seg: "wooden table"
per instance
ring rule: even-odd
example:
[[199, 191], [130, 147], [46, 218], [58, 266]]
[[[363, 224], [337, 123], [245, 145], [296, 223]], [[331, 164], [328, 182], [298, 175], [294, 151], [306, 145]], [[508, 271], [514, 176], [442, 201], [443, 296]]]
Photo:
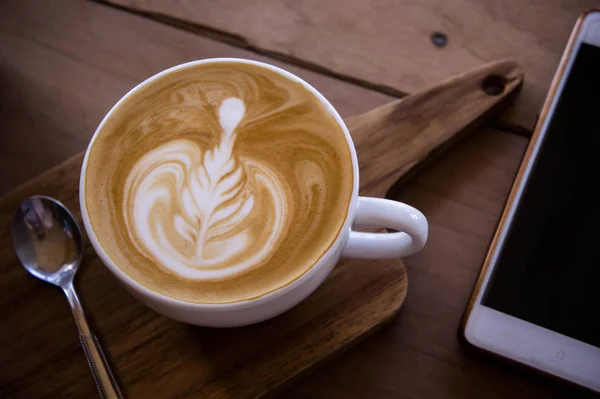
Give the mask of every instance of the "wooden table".
[[[430, 220], [430, 239], [426, 250], [406, 260], [409, 277], [409, 294], [402, 314], [390, 325], [281, 394], [284, 398], [362, 398], [565, 397], [586, 396], [584, 392], [498, 361], [466, 353], [455, 338], [460, 319], [546, 91], [577, 15], [597, 2], [588, 0], [524, 2], [516, 0], [329, 1], [319, 0], [210, 1], [112, 0], [114, 4], [76, 0], [7, 0], [0, 3], [0, 171], [0, 195], [84, 149], [102, 116], [126, 91], [145, 78], [165, 68], [189, 60], [221, 56], [252, 58], [280, 65], [306, 79], [326, 95], [344, 117], [357, 114], [430, 85], [476, 65], [499, 58], [512, 57], [525, 67], [526, 82], [520, 97], [510, 109], [476, 133], [469, 136], [392, 197], [419, 207]], [[0, 342], [0, 361], [2, 348], [11, 342]], [[86, 367], [81, 354], [81, 367]]]

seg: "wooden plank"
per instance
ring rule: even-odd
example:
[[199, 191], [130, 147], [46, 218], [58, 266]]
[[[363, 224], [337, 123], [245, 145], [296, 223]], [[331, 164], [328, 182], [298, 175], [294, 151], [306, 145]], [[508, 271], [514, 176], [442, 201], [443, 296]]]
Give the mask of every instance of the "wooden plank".
[[[205, 397], [256, 397], [282, 386], [367, 334], [397, 313], [406, 295], [406, 280], [404, 268], [398, 260], [367, 261], [363, 260], [344, 260], [339, 263], [331, 277], [314, 295], [293, 310], [280, 317], [255, 326], [223, 332], [216, 336], [207, 329], [197, 329], [208, 334], [203, 340], [212, 349], [192, 351], [199, 340], [183, 332], [189, 327], [155, 315], [131, 298], [106, 295], [106, 291], [123, 291], [100, 263], [86, 241], [85, 270], [79, 281], [83, 299], [90, 300], [89, 315], [103, 321], [97, 328], [101, 337], [114, 337], [107, 342], [108, 353], [115, 357], [117, 368], [122, 373], [122, 390], [136, 396], [147, 396], [159, 391], [162, 395], [201, 394]], [[463, 131], [506, 102], [521, 84], [522, 70], [512, 62], [500, 62], [484, 66], [446, 82], [428, 91], [385, 105], [359, 116], [348, 119], [348, 125], [357, 144], [357, 151], [362, 162], [361, 191], [366, 195], [386, 194], [382, 187], [391, 185], [394, 178], [407, 174], [440, 146], [449, 142]], [[54, 385], [48, 386], [47, 376], [41, 373], [26, 386], [21, 382], [43, 365], [57, 358], [61, 368], [73, 367], [66, 364], [69, 344], [67, 325], [60, 320], [41, 324], [20, 312], [8, 316], [0, 340], [13, 343], [0, 356], [0, 365], [15, 365], [0, 372], [4, 379], [4, 395], [29, 396], [39, 392], [55, 396], [68, 388], [76, 395], [83, 395], [92, 387], [70, 369], [68, 373], [54, 373]], [[0, 218], [8, 219], [21, 200], [37, 191], [57, 198], [78, 214], [77, 183], [81, 157], [78, 157], [0, 198]], [[6, 253], [0, 257], [0, 290], [10, 293], [0, 300], [0, 309], [19, 301], [22, 309], [33, 309], [46, 301], [50, 291], [30, 294], [29, 287], [39, 284], [18, 267], [6, 227], [0, 233]], [[54, 336], [64, 338], [56, 345], [66, 352], [55, 354], [45, 348], [34, 357], [22, 356], [29, 341], [39, 341], [49, 330], [56, 330]], [[490, 96], [481, 91], [481, 81], [490, 74], [505, 76], [509, 83], [502, 95]], [[124, 318], [137, 329], [123, 329]], [[46, 309], [46, 318], [59, 309]], [[121, 347], [114, 343], [123, 339]]]
[[0, 98], [0, 116], [3, 122], [0, 127], [0, 168], [12, 172], [0, 174], [0, 194], [51, 167], [84, 149], [100, 120], [115, 102], [131, 88], [144, 79], [170, 66], [196, 59], [227, 56], [255, 59], [272, 63], [289, 70], [310, 82], [328, 98], [343, 116], [358, 114], [389, 101], [391, 97], [304, 69], [257, 55], [251, 52], [205, 38], [134, 15], [95, 3], [69, 0], [47, 2], [14, 0], [0, 2], [0, 78], [3, 88]]
[[[513, 108], [503, 118], [504, 123], [515, 124], [519, 128], [531, 129], [577, 16], [586, 9], [597, 6], [596, 0], [549, 1], [539, 2], [512, 0], [426, 0], [422, 1], [350, 0], [342, 2], [314, 0], [289, 1], [273, 0], [250, 2], [211, 0], [202, 1], [184, 0], [170, 2], [159, 0], [108, 0], [109, 2], [137, 10], [191, 23], [201, 32], [219, 36], [225, 40], [261, 53], [274, 54], [338, 75], [350, 78], [392, 93], [410, 93], [418, 91], [479, 64], [502, 58], [512, 58], [524, 66], [527, 77], [523, 93]], [[432, 44], [431, 35], [438, 31], [447, 35], [448, 43], [443, 49]]]
[[[488, 397], [534, 398], [555, 395], [573, 397], [578, 391], [488, 359], [468, 356], [457, 343], [456, 331], [468, 295], [515, 171], [527, 141], [517, 136], [491, 130], [485, 130], [466, 139], [403, 190], [395, 192], [392, 197], [420, 207], [428, 216], [430, 223], [430, 243], [425, 251], [407, 260], [411, 281], [409, 299], [401, 316], [375, 337], [359, 346], [280, 396], [372, 398], [401, 397], [433, 397], [437, 398]], [[158, 359], [172, 368], [182, 361], [191, 361], [195, 357], [215, 356], [222, 341], [234, 338], [240, 353], [248, 353], [290, 333], [289, 329], [273, 329], [266, 323], [259, 328], [268, 332], [266, 341], [247, 340], [248, 329], [220, 331], [194, 328], [167, 320], [149, 311], [130, 297], [95, 259], [91, 248], [87, 244], [79, 284], [83, 301], [123, 383], [137, 388], [127, 391], [133, 397], [172, 397], [172, 386], [179, 387], [178, 396], [196, 395], [196, 390], [189, 391], [190, 381], [216, 372], [228, 359], [219, 355], [209, 368], [190, 367], [186, 373], [145, 379], [154, 373], [139, 351], [154, 351]], [[93, 386], [84, 363], [66, 304], [58, 291], [33, 279], [18, 266], [9, 245], [6, 229], [1, 229], [0, 238], [3, 242], [2, 303], [3, 311], [0, 362], [4, 366], [0, 372], [0, 392], [7, 397], [81, 396], [93, 395]], [[61, 198], [78, 214], [75, 193], [63, 198], [65, 184], [74, 186], [78, 176], [76, 167], [65, 167], [66, 173], [49, 172], [34, 185], [24, 186], [0, 201], [5, 221], [20, 199], [34, 192], [40, 192]], [[350, 281], [359, 282], [379, 274], [381, 269], [357, 265]], [[50, 368], [31, 360], [48, 358], [57, 367], [64, 367], [79, 382], [75, 384]], [[351, 313], [358, 307], [355, 302], [324, 305], [323, 312]], [[286, 317], [302, 324], [305, 312], [299, 309]], [[177, 351], [177, 341], [191, 339], [198, 344]], [[131, 345], [133, 335], [145, 338], [142, 345]], [[43, 379], [19, 379], [15, 375], [35, 375]], [[344, 289], [333, 288], [340, 299], [345, 297]], [[313, 303], [323, 303], [318, 295], [310, 298]], [[70, 163], [77, 166], [81, 159], [76, 159]], [[309, 323], [307, 332], [317, 327]]]
[[[77, 286], [89, 320], [99, 338], [104, 344], [105, 354], [112, 358], [113, 370], [126, 397], [249, 397], [269, 390], [283, 382], [279, 375], [295, 375], [311, 366], [315, 360], [326, 359], [339, 348], [341, 338], [347, 344], [368, 334], [374, 326], [394, 316], [405, 298], [406, 282], [404, 268], [398, 260], [376, 262], [372, 271], [360, 261], [347, 261], [337, 267], [328, 280], [309, 298], [291, 311], [273, 320], [249, 327], [233, 329], [215, 329], [201, 328], [179, 323], [156, 314], [134, 299], [101, 263], [84, 237], [84, 257], [77, 281]], [[34, 279], [20, 266], [11, 247], [8, 224], [0, 229], [0, 292], [0, 308], [3, 315], [0, 339], [0, 397], [95, 397], [94, 387], [77, 340], [77, 335], [65, 299], [57, 289]], [[71, 209], [81, 225], [78, 201], [78, 176], [82, 157], [78, 156], [0, 198], [0, 218], [8, 220], [21, 200], [34, 193], [41, 192], [59, 199]]]

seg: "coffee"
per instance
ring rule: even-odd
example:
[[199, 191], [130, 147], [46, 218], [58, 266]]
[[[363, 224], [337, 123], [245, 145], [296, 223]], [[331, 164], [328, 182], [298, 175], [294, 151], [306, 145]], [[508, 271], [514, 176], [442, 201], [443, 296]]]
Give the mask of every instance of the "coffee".
[[174, 298], [197, 303], [227, 303], [259, 297], [288, 284], [307, 272], [334, 242], [345, 220], [353, 189], [353, 173], [351, 155], [342, 129], [323, 103], [302, 84], [261, 66], [234, 62], [210, 62], [186, 67], [157, 77], [128, 96], [111, 112], [89, 149], [84, 193], [91, 226], [105, 252], [122, 271], [151, 290]]

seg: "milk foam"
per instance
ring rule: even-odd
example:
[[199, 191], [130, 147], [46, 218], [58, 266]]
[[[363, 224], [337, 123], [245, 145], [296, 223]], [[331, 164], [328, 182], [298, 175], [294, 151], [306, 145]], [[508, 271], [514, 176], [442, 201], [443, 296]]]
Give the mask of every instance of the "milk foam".
[[[286, 184], [267, 165], [235, 155], [233, 150], [237, 135], [235, 130], [245, 114], [245, 106], [239, 98], [227, 98], [219, 107], [219, 120], [222, 130], [219, 143], [213, 148], [203, 153], [196, 143], [186, 140], [177, 140], [164, 144], [145, 155], [135, 164], [126, 181], [123, 210], [130, 239], [141, 253], [152, 258], [175, 274], [188, 279], [202, 280], [221, 279], [241, 273], [260, 264], [273, 251], [284, 226], [284, 214], [287, 208], [284, 188]], [[262, 191], [268, 194], [269, 209], [271, 222], [258, 234], [256, 227], [245, 222], [256, 206], [256, 193]], [[160, 207], [179, 210], [179, 212], [160, 212]], [[174, 187], [169, 184], [173, 179], [176, 183]]]
[[336, 239], [346, 217], [353, 190], [352, 162], [343, 131], [318, 98], [300, 84], [266, 68], [241, 63], [213, 62], [181, 69], [155, 79], [123, 100], [105, 121], [89, 150], [84, 194], [91, 225], [106, 253], [126, 275], [155, 292], [186, 301], [200, 303], [229, 303], [258, 297], [290, 283], [308, 271]]

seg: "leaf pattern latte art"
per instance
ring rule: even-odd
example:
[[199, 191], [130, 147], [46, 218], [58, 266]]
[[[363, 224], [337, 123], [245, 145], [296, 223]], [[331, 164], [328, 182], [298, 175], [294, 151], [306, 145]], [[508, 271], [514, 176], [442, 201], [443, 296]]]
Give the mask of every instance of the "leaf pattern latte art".
[[[125, 184], [123, 208], [128, 235], [139, 252], [152, 259], [172, 273], [190, 279], [203, 280], [222, 279], [245, 272], [265, 261], [274, 249], [285, 225], [284, 216], [286, 208], [285, 183], [267, 165], [235, 155], [233, 150], [237, 134], [235, 130], [245, 115], [245, 106], [239, 98], [230, 98], [223, 101], [219, 108], [219, 121], [222, 130], [219, 141], [213, 148], [203, 152], [197, 143], [183, 139], [174, 140], [152, 150], [137, 161], [128, 176]], [[265, 219], [262, 223], [248, 223], [259, 214]]]

